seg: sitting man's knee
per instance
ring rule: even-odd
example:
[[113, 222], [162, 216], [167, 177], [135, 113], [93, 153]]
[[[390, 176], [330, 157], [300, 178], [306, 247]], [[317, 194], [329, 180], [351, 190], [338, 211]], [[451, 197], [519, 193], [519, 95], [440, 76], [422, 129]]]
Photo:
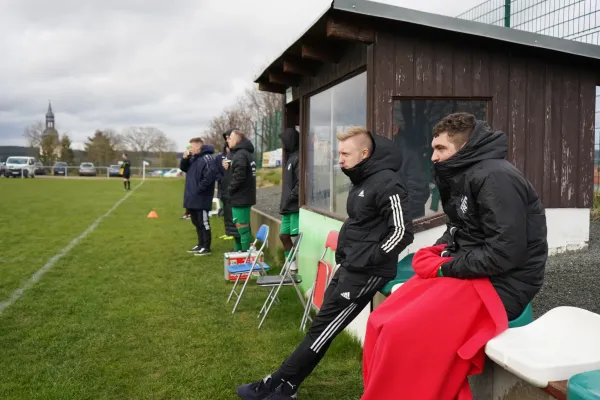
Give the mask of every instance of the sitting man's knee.
[[291, 236], [288, 234], [280, 234], [279, 237], [282, 242], [284, 242], [290, 240], [291, 240]]

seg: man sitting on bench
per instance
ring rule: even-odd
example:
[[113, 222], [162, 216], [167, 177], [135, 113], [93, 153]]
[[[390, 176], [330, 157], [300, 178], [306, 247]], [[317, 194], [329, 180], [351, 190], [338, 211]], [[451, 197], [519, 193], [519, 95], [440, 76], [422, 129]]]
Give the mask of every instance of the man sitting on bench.
[[405, 187], [397, 174], [403, 160], [393, 151], [393, 143], [384, 137], [373, 135], [363, 127], [351, 127], [336, 135], [339, 141], [338, 152], [342, 172], [350, 178], [352, 184], [347, 201], [348, 217], [341, 228], [336, 253], [336, 261], [339, 266], [325, 292], [323, 304], [303, 340], [275, 372], [256, 382], [240, 386], [237, 390], [239, 397], [246, 400], [296, 400], [298, 388], [320, 362], [335, 337], [347, 327], [371, 301], [374, 295], [394, 277], [399, 253], [413, 241], [412, 225], [407, 213], [407, 196]]
[[[507, 321], [517, 319], [542, 286], [548, 252], [545, 210], [533, 187], [520, 171], [507, 160], [507, 141], [503, 132], [493, 130], [484, 122], [467, 113], [457, 113], [446, 116], [434, 127], [432, 144], [435, 179], [447, 219], [447, 230], [434, 246], [418, 250], [413, 259], [413, 267], [417, 275], [396, 291], [371, 314], [368, 324], [364, 355], [365, 400], [393, 398], [454, 399], [459, 391], [468, 391], [467, 375], [480, 372], [485, 343], [507, 327]], [[418, 380], [425, 376], [431, 384], [425, 385]], [[441, 279], [436, 277], [447, 277], [459, 279]]]
[[452, 261], [443, 264], [440, 268], [440, 276], [466, 279], [488, 277], [496, 290], [506, 310], [509, 320], [517, 319], [542, 286], [548, 253], [546, 220], [544, 208], [534, 188], [519, 170], [506, 160], [507, 152], [506, 135], [502, 132], [493, 132], [485, 121], [476, 121], [475, 116], [465, 113], [455, 113], [447, 116], [434, 127], [434, 137], [432, 142], [435, 179], [440, 192], [444, 211], [449, 219], [446, 232], [435, 244], [447, 244], [443, 256], [453, 257]]

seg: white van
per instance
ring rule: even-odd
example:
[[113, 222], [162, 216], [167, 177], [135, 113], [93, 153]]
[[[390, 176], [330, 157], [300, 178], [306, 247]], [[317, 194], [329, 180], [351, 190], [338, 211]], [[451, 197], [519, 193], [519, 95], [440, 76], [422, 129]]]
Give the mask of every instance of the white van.
[[18, 157], [10, 157], [6, 160], [6, 164], [5, 177], [19, 177], [28, 178], [28, 177], [35, 178], [35, 157], [16, 156]]

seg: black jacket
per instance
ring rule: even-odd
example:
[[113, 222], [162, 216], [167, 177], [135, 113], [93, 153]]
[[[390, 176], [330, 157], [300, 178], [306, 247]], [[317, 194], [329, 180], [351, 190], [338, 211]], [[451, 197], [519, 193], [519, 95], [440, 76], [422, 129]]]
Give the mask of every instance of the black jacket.
[[222, 191], [223, 185], [222, 185], [226, 170], [223, 167], [222, 163], [227, 154], [224, 148], [223, 152], [216, 155], [215, 158], [216, 177], [215, 177], [217, 184], [217, 196], [220, 200], [222, 197]]
[[373, 136], [374, 150], [372, 156], [350, 169], [342, 169], [352, 182], [347, 202], [347, 218], [340, 231], [336, 256], [336, 262], [348, 270], [357, 271], [388, 278], [396, 277], [398, 254], [413, 242], [412, 224], [408, 212], [407, 190], [398, 173], [402, 163], [401, 157], [394, 151], [395, 147], [391, 141], [380, 136]]
[[231, 149], [231, 163], [229, 167], [231, 173], [227, 189], [227, 197], [232, 207], [247, 207], [256, 204], [256, 164], [253, 157], [254, 147], [248, 139], [244, 139], [238, 143], [235, 147]]
[[290, 214], [299, 212], [298, 198], [299, 186], [299, 164], [298, 160], [299, 142], [299, 134], [297, 130], [293, 128], [287, 128], [281, 135], [281, 141], [287, 157], [287, 163], [283, 166], [282, 177], [282, 189], [280, 207], [280, 214]]
[[441, 267], [444, 276], [459, 278], [470, 278], [489, 277], [504, 305], [511, 320], [519, 316], [542, 286], [548, 253], [546, 220], [544, 208], [530, 183], [519, 170], [506, 160], [507, 150], [506, 135], [502, 132], [493, 132], [484, 121], [478, 121], [474, 130], [464, 147], [448, 160], [434, 164], [436, 182], [439, 188], [444, 211], [448, 218], [447, 231], [435, 244], [448, 244], [449, 253], [454, 259]]
[[199, 210], [212, 210], [212, 201], [214, 194], [216, 171], [214, 159], [212, 155], [214, 152], [214, 147], [210, 145], [204, 145], [200, 153], [194, 156], [187, 158], [183, 158], [180, 163], [180, 169], [186, 173], [185, 187], [184, 192], [184, 208]]

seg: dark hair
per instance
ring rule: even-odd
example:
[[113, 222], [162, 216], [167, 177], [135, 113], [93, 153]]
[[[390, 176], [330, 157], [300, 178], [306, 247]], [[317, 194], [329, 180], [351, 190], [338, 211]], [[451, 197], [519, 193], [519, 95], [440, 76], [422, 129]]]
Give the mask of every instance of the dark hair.
[[446, 116], [433, 127], [433, 137], [437, 137], [443, 133], [447, 133], [448, 136], [453, 143], [458, 146], [462, 146], [468, 139], [474, 128], [476, 123], [476, 119], [474, 115], [464, 112], [451, 114]]
[[236, 133], [235, 134], [240, 137], [240, 141], [245, 139], [246, 138], [246, 134], [243, 132], [239, 130], [232, 130], [231, 134], [232, 133]]
[[189, 143], [198, 143], [203, 144], [204, 142], [202, 138], [200, 137], [195, 137], [191, 139], [190, 139]]

